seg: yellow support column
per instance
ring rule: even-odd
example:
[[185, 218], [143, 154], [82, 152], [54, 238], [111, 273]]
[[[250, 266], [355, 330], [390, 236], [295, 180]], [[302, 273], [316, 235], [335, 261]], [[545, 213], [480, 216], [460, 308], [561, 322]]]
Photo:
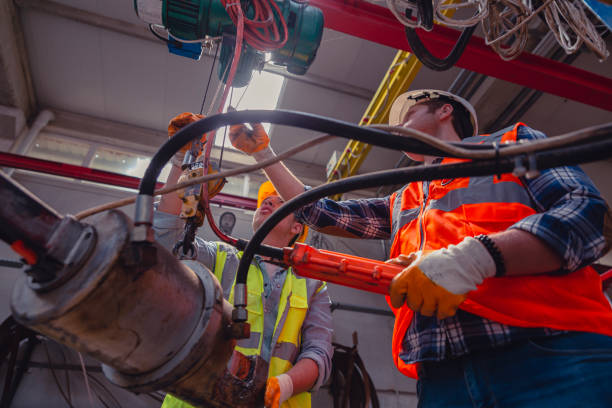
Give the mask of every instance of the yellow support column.
[[[390, 107], [395, 98], [408, 89], [422, 65], [414, 55], [404, 51], [399, 51], [396, 55], [382, 82], [360, 121], [359, 125], [387, 123]], [[355, 175], [371, 149], [371, 145], [362, 142], [350, 140], [328, 177], [328, 182]], [[339, 200], [342, 195], [334, 195], [332, 199]]]
[[[408, 91], [422, 65], [416, 56], [406, 51], [398, 51], [384, 78], [361, 120], [358, 125], [380, 124], [388, 122], [388, 116], [391, 104], [401, 93]], [[350, 140], [328, 177], [328, 182], [355, 175], [371, 149], [371, 145], [361, 142]], [[451, 8], [443, 11], [444, 15], [450, 17], [456, 12]], [[341, 194], [330, 197], [336, 200], [340, 200]], [[451, 0], [449, 4], [455, 3]]]

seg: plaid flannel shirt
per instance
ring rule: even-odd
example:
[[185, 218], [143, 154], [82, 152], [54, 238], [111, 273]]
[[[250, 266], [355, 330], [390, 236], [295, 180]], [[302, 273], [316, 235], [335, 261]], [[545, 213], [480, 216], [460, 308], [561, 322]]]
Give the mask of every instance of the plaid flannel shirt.
[[[559, 167], [542, 171], [539, 177], [524, 182], [538, 212], [519, 221], [511, 227], [529, 232], [543, 240], [561, 256], [565, 267], [558, 273], [567, 273], [590, 264], [602, 256], [607, 247], [603, 232], [603, 219], [608, 206], [590, 179], [577, 167]], [[564, 332], [545, 328], [524, 328], [505, 325], [461, 310], [453, 317], [441, 320], [416, 313], [403, 341], [403, 349], [400, 356], [407, 364], [422, 361], [438, 361], [450, 357], [456, 357], [477, 351], [505, 345], [523, 339], [560, 334]], [[390, 197], [335, 202], [329, 199], [324, 199], [304, 207], [296, 212], [297, 218], [318, 230], [333, 230], [341, 229], [356, 237], [367, 239], [391, 239], [390, 208]], [[518, 140], [529, 140], [545, 138], [543, 133], [521, 125], [518, 130]]]

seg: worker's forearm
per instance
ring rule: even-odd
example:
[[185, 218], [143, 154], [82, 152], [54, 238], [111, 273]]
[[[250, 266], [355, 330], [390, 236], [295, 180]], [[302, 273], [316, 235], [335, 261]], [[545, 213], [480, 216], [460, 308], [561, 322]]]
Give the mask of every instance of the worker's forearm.
[[310, 390], [314, 385], [318, 377], [318, 365], [312, 359], [304, 358], [297, 362], [290, 370], [285, 373], [290, 376], [293, 384], [293, 395]]
[[[304, 185], [282, 162], [278, 162], [264, 168], [264, 171], [281, 197], [286, 201], [304, 192]], [[267, 159], [275, 156], [271, 149], [266, 149], [263, 151], [252, 154], [256, 161], [260, 162]]]
[[[181, 212], [182, 200], [178, 196], [178, 192], [173, 192], [168, 194], [162, 195], [161, 200], [158, 207], [158, 211], [166, 212], [167, 213], [177, 215]], [[182, 173], [181, 169], [173, 164], [165, 186], [171, 186], [177, 184], [178, 180]]]
[[562, 258], [555, 252], [543, 241], [539, 238], [528, 232], [516, 229], [512, 229], [496, 234], [492, 234], [491, 237], [501, 252], [503, 257], [506, 269], [506, 275], [518, 275], [550, 273], [558, 270], [563, 266]]

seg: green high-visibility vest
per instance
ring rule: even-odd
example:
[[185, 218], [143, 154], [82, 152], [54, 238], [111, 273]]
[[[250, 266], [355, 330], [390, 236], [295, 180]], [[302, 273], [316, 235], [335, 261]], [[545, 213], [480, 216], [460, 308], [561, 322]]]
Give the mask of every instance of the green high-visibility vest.
[[[307, 280], [296, 276], [289, 267], [281, 293], [274, 330], [275, 334], [280, 327], [280, 333], [273, 348], [269, 364], [268, 378], [276, 376], [286, 372], [291, 368], [299, 353], [301, 341], [301, 329], [308, 310], [308, 293]], [[235, 349], [245, 355], [260, 355], [262, 346], [264, 323], [264, 313], [263, 306], [264, 288], [262, 272], [254, 261], [249, 268], [247, 279], [247, 301], [248, 319], [251, 333], [248, 339], [239, 340]], [[236, 273], [242, 252], [234, 252], [223, 244], [217, 244], [216, 260], [214, 272], [224, 291], [224, 296], [233, 304]], [[280, 408], [311, 408], [311, 396], [309, 392], [303, 392], [290, 398], [282, 404]], [[193, 406], [167, 393], [161, 408], [192, 408]], [[318, 292], [326, 285], [322, 285], [315, 291]]]

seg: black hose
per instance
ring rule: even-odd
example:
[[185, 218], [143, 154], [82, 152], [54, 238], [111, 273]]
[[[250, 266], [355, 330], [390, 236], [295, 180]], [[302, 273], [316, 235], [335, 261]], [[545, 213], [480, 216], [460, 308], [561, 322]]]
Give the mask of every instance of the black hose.
[[[153, 157], [141, 181], [139, 188], [139, 195], [153, 195], [156, 181], [162, 169], [175, 153], [186, 144], [200, 137], [204, 133], [224, 126], [245, 123], [265, 122], [302, 128], [314, 131], [327, 133], [382, 147], [426, 155], [453, 157], [425, 143], [405, 136], [397, 135], [381, 130], [363, 127], [347, 122], [307, 113], [281, 110], [246, 110], [213, 115], [187, 125], [165, 142]], [[491, 147], [487, 145], [458, 143], [450, 143], [454, 146], [475, 150], [485, 150]]]
[[417, 9], [420, 20], [420, 24], [425, 30], [430, 31], [433, 29], [434, 20], [433, 15], [434, 13], [432, 0], [416, 0]]
[[[288, 215], [305, 205], [330, 195], [342, 193], [358, 189], [375, 187], [392, 184], [405, 184], [416, 181], [427, 181], [439, 179], [452, 178], [474, 177], [512, 172], [515, 167], [515, 158], [526, 158], [525, 154], [506, 156], [496, 159], [488, 159], [471, 162], [445, 165], [434, 165], [395, 169], [355, 176], [322, 185], [307, 191], [286, 202], [273, 213], [268, 218], [258, 229], [249, 242], [245, 249], [238, 268], [236, 284], [246, 284], [248, 268], [258, 247], [270, 231], [282, 220]], [[556, 148], [530, 154], [534, 158], [538, 171], [553, 167], [577, 164], [609, 158], [612, 153], [612, 132], [607, 126], [606, 135], [608, 139], [567, 147]]]
[[[414, 29], [407, 26], [405, 27], [406, 37], [412, 52], [415, 54], [421, 63], [432, 70], [443, 71], [450, 69], [458, 61], [465, 49], [470, 39], [476, 28], [476, 25], [464, 29], [449, 54], [443, 59], [438, 58], [429, 52]], [[433, 6], [430, 0], [418, 0], [417, 4], [419, 8], [419, 12], [427, 19], [429, 11], [428, 7], [432, 9], [431, 13], [433, 14]], [[412, 13], [411, 9], [406, 9], [406, 15], [409, 19]], [[426, 30], [430, 31], [433, 28], [423, 24]], [[429, 21], [425, 20], [426, 24]]]

